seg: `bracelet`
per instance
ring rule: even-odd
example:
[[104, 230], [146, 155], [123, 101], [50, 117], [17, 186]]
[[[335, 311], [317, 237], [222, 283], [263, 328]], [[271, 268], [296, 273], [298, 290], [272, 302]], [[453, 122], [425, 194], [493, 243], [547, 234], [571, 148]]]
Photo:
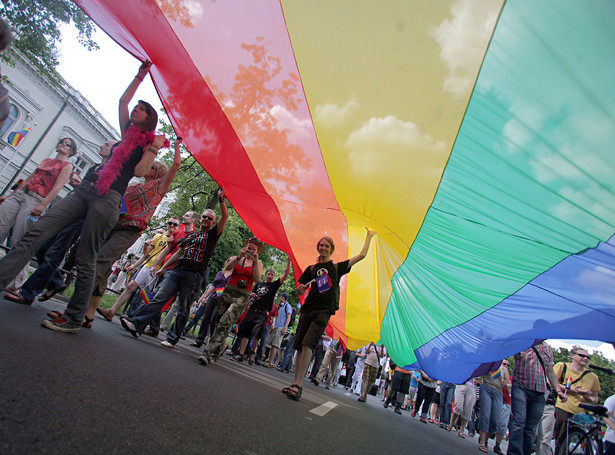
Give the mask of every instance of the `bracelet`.
[[145, 80], [143, 78], [138, 76], [137, 74], [135, 77], [136, 78], [142, 81]]
[[225, 202], [225, 198], [224, 197], [220, 197], [219, 199], [219, 203], [221, 203]]
[[150, 146], [148, 149], [148, 151], [156, 155], [157, 155], [158, 151], [158, 149], [153, 146]]

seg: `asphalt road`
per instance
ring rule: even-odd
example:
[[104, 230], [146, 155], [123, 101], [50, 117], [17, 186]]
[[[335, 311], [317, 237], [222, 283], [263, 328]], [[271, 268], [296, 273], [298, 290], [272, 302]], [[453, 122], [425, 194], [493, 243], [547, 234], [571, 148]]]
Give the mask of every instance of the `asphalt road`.
[[378, 454], [449, 455], [479, 454], [477, 438], [463, 439], [432, 424], [423, 424], [405, 412], [400, 416], [384, 409], [379, 398], [369, 396], [365, 405], [339, 387], [329, 391], [305, 381], [303, 397], [299, 403], [288, 399], [280, 390], [292, 382], [292, 376], [262, 367], [235, 363], [223, 358], [214, 366], [203, 367], [196, 360], [201, 351], [182, 340], [174, 350], [160, 346], [160, 340], [145, 336], [136, 340], [116, 322], [110, 323], [97, 316], [92, 329], [82, 329], [78, 334], [61, 334], [39, 327], [47, 311], [60, 309], [64, 306], [56, 300], [24, 306], [0, 299], [0, 454], [114, 454], [286, 454]]

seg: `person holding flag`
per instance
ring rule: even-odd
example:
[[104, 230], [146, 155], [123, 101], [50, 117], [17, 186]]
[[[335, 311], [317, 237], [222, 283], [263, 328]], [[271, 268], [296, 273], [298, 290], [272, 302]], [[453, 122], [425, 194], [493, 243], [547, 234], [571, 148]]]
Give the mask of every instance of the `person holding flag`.
[[335, 250], [334, 240], [327, 236], [322, 237], [317, 243], [318, 258], [316, 263], [306, 268], [299, 279], [298, 293], [303, 294], [309, 287], [309, 292], [300, 311], [300, 318], [294, 342], [294, 348], [297, 352], [296, 363], [294, 377], [294, 384], [281, 390], [291, 399], [300, 400], [303, 389], [302, 383], [312, 356], [313, 350], [324, 331], [331, 317], [339, 308], [339, 283], [342, 276], [350, 272], [352, 266], [366, 257], [372, 238], [377, 232], [366, 228], [367, 232], [363, 248], [359, 254], [347, 260], [335, 264], [331, 258]]
[[216, 213], [210, 209], [206, 209], [203, 213], [200, 220], [200, 229], [189, 234], [180, 242], [180, 247], [155, 275], [163, 275], [168, 267], [175, 266], [173, 270], [166, 274], [154, 298], [149, 305], [141, 306], [130, 318], [126, 317], [121, 319], [122, 326], [134, 336], [138, 337], [142, 334], [149, 323], [157, 316], [168, 301], [178, 295], [178, 308], [176, 320], [165, 341], [161, 342], [163, 346], [173, 348], [180, 338], [189, 316], [194, 291], [200, 287], [203, 277], [216, 244], [222, 233], [228, 218], [228, 212], [223, 190], [218, 190], [218, 196], [220, 200], [221, 216], [216, 224]]

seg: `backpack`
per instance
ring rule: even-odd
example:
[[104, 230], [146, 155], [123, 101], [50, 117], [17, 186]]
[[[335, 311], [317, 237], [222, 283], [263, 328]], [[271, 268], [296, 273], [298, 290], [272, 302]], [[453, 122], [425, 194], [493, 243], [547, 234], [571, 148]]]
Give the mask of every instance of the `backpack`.
[[292, 312], [290, 321], [288, 326], [288, 330], [290, 330], [293, 326], [295, 322], [296, 316], [296, 311], [294, 307], [292, 307]]

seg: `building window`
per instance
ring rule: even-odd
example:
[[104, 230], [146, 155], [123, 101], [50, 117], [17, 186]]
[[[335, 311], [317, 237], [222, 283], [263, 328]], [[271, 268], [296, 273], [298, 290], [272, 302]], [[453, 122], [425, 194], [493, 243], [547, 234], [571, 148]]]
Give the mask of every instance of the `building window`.
[[0, 137], [5, 137], [6, 133], [15, 130], [11, 129], [15, 124], [19, 116], [19, 111], [15, 105], [11, 104], [11, 107], [8, 118], [0, 130]]
[[85, 174], [85, 170], [89, 167], [90, 163], [85, 160], [81, 157], [79, 157], [76, 161], [74, 165], [77, 174], [81, 176]]

